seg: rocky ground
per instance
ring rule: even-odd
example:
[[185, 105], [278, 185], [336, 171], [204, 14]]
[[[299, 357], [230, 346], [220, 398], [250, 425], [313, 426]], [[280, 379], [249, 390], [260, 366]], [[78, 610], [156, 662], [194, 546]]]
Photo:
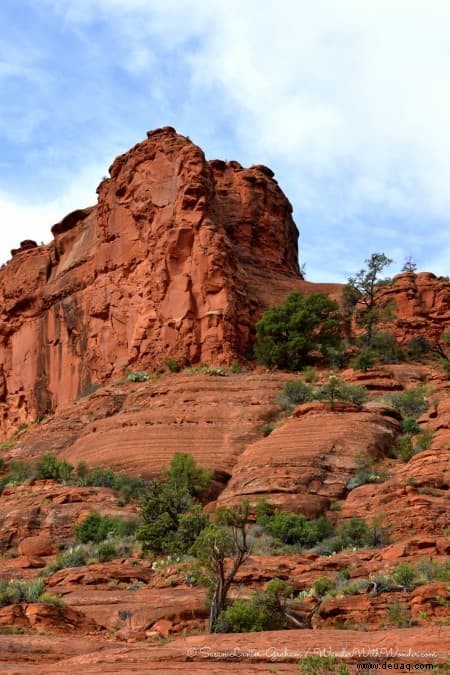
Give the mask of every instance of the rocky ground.
[[[44, 576], [46, 591], [61, 597], [65, 604], [21, 603], [0, 607], [0, 672], [213, 672], [300, 672], [297, 662], [317, 650], [331, 650], [353, 668], [361, 660], [382, 662], [388, 649], [391, 663], [431, 662], [444, 668], [450, 641], [449, 610], [449, 582], [430, 578], [417, 586], [374, 590], [370, 581], [391, 575], [401, 562], [425, 569], [445, 564], [449, 560], [450, 404], [445, 376], [430, 366], [406, 364], [380, 367], [363, 374], [348, 370], [341, 373], [347, 380], [367, 385], [371, 400], [361, 407], [346, 403], [307, 403], [288, 414], [280, 409], [276, 399], [289, 375], [258, 372], [238, 373], [224, 377], [195, 373], [168, 374], [148, 383], [116, 383], [80, 400], [60, 413], [28, 428], [2, 450], [3, 461], [34, 461], [47, 450], [73, 463], [106, 464], [126, 473], [149, 477], [169, 463], [174, 451], [192, 452], [198, 462], [216, 470], [214, 503], [236, 503], [246, 497], [252, 502], [262, 493], [284, 510], [305, 512], [312, 517], [324, 512], [338, 525], [355, 516], [377, 520], [385, 539], [376, 547], [325, 555], [315, 552], [269, 554], [257, 538], [254, 552], [237, 574], [232, 595], [237, 598], [279, 576], [300, 593], [324, 576], [349, 583], [367, 582], [365, 591], [337, 592], [322, 599], [309, 628], [256, 634], [206, 635], [205, 593], [201, 586], [189, 586], [186, 565], [168, 561], [157, 567], [139, 556], [138, 547], [126, 557], [57, 570]], [[0, 576], [4, 579], [36, 578], [73, 539], [73, 527], [90, 512], [131, 517], [139, 508], [132, 502], [124, 505], [110, 488], [64, 486], [48, 480], [6, 488], [0, 497]], [[406, 390], [426, 383], [429, 408], [419, 419], [421, 429], [431, 429], [430, 446], [404, 463], [391, 455], [400, 430], [399, 414], [381, 399], [386, 392]], [[362, 456], [367, 470], [381, 474], [380, 482], [365, 482], [349, 491], [349, 480], [361, 471]], [[310, 598], [301, 596], [293, 604], [299, 616], [308, 614]], [[270, 423], [276, 428], [263, 438], [261, 425]]]

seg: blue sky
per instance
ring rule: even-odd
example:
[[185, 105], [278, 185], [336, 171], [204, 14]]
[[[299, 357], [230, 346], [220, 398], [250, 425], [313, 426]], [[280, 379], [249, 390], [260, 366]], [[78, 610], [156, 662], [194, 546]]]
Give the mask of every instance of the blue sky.
[[164, 0], [1, 0], [2, 40], [0, 44], [0, 262], [8, 259], [10, 249], [24, 237], [49, 242], [51, 225], [71, 210], [95, 203], [95, 188], [115, 156], [144, 138], [147, 130], [170, 124], [199, 144], [209, 158], [236, 159], [245, 165], [268, 164], [294, 206], [295, 219], [301, 233], [300, 258], [309, 280], [342, 281], [359, 269], [371, 252], [384, 252], [396, 261], [388, 272], [397, 272], [408, 255], [416, 261], [419, 269], [446, 275], [450, 273], [450, 40], [450, 6], [446, 0], [376, 0], [282, 0], [272, 1]]

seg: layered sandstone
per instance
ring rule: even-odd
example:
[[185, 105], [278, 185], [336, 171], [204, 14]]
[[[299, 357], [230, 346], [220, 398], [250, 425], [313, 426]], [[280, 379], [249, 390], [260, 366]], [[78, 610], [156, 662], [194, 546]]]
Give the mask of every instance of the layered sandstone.
[[218, 499], [220, 504], [240, 502], [245, 497], [253, 503], [261, 496], [267, 496], [270, 502], [283, 510], [302, 512], [310, 516], [317, 516], [329, 507], [331, 503], [345, 497], [347, 481], [363, 458], [371, 462], [381, 459], [393, 446], [399, 430], [394, 411], [383, 407], [364, 409], [354, 404], [337, 402], [332, 407], [327, 403], [315, 402], [299, 406], [292, 418], [276, 429], [266, 438], [248, 446], [240, 456], [233, 470], [232, 478]]
[[[292, 217], [292, 207], [267, 167], [259, 165], [246, 169], [236, 162], [207, 161], [201, 149], [169, 127], [148, 133], [148, 138], [114, 161], [108, 178], [99, 185], [97, 206], [72, 212], [53, 228], [54, 241], [40, 248], [28, 240], [12, 252], [14, 256], [0, 272], [0, 429], [3, 434], [23, 423], [70, 403], [92, 383], [102, 383], [123, 374], [124, 369], [156, 369], [170, 355], [181, 363], [225, 363], [242, 356], [248, 348], [261, 304], [282, 298], [301, 280], [297, 254], [297, 230]], [[266, 295], [273, 279], [273, 291]]]
[[[62, 486], [50, 481], [37, 481], [32, 485], [21, 485], [4, 489], [0, 496], [0, 552], [17, 548], [19, 553], [26, 558], [39, 558], [51, 555], [56, 552], [55, 543], [66, 544], [72, 540], [74, 525], [85, 518], [91, 511], [111, 515], [124, 515], [124, 510], [117, 507], [117, 498], [113, 491], [107, 488], [77, 487]], [[126, 507], [125, 512], [129, 517], [135, 515], [136, 507]], [[27, 560], [16, 559], [17, 567], [28, 566]]]
[[447, 278], [437, 277], [433, 273], [423, 272], [418, 274], [412, 273], [403, 273], [395, 276], [390, 284], [382, 288], [379, 295], [379, 303], [390, 308], [388, 313], [389, 317], [384, 325], [385, 329], [392, 331], [401, 344], [406, 344], [412, 338], [422, 335], [433, 345], [437, 343], [442, 333], [450, 329], [450, 283]]
[[219, 483], [224, 483], [229, 476], [236, 461], [248, 444], [261, 437], [261, 426], [280, 414], [277, 399], [288, 376], [280, 373], [264, 374], [251, 372], [234, 374], [226, 377], [201, 374], [188, 374], [164, 375], [154, 382], [114, 384], [79, 400], [56, 415], [32, 426], [4, 455], [5, 459], [35, 461], [45, 452], [52, 452], [76, 465], [83, 460], [90, 466], [103, 465], [128, 474], [149, 477], [159, 474], [163, 465], [169, 465], [174, 453], [182, 451], [192, 454], [197, 462], [214, 470]]
[[342, 513], [343, 517], [380, 518], [388, 532], [396, 537], [405, 536], [413, 531], [429, 534], [439, 534], [445, 531], [448, 526], [448, 516], [450, 509], [449, 487], [450, 483], [450, 453], [448, 449], [431, 449], [416, 454], [406, 464], [400, 463], [389, 479], [383, 483], [362, 485], [351, 491], [344, 503]]

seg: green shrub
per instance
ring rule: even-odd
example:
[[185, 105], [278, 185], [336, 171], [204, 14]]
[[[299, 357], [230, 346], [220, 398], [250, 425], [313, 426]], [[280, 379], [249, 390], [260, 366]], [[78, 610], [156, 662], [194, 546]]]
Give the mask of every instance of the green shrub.
[[415, 441], [415, 452], [421, 452], [430, 449], [433, 436], [433, 432], [430, 429], [426, 429], [417, 434]]
[[86, 462], [82, 461], [80, 461], [76, 468], [76, 477], [79, 485], [85, 485], [84, 481], [87, 476], [89, 472], [89, 468]]
[[413, 445], [412, 439], [411, 435], [404, 435], [399, 438], [397, 443], [396, 452], [396, 456], [403, 462], [407, 462], [414, 456], [415, 452]]
[[367, 347], [362, 349], [355, 357], [351, 362], [352, 367], [356, 370], [364, 371], [364, 372], [371, 368], [374, 364], [376, 360], [376, 352], [371, 348]]
[[308, 656], [298, 662], [300, 669], [300, 675], [350, 675], [350, 672], [347, 666], [343, 663], [339, 663], [334, 656]]
[[280, 406], [285, 410], [290, 410], [299, 405], [312, 400], [313, 398], [313, 388], [311, 385], [307, 384], [300, 380], [295, 381], [290, 381], [286, 382], [284, 390], [278, 399]]
[[302, 370], [302, 374], [304, 379], [306, 383], [314, 384], [317, 378], [317, 368], [313, 366], [305, 366]]
[[15, 439], [9, 439], [0, 443], [0, 451], [4, 451], [9, 449], [13, 447], [17, 444], [17, 440]]
[[261, 426], [260, 430], [263, 436], [266, 437], [274, 430], [274, 425], [270, 423], [265, 423], [265, 424]]
[[395, 602], [388, 605], [388, 616], [390, 620], [395, 626], [399, 628], [403, 628], [411, 626], [411, 619], [409, 611], [405, 605], [399, 602]]
[[355, 517], [350, 519], [347, 523], [343, 524], [338, 530], [333, 540], [333, 550], [339, 551], [347, 549], [364, 547], [369, 546], [372, 542], [372, 534], [370, 529], [364, 520]]
[[208, 375], [210, 376], [214, 376], [225, 377], [229, 375], [228, 371], [224, 368], [216, 366], [208, 365], [210, 366], [206, 366], [203, 372]]
[[[179, 512], [171, 517], [167, 512], [162, 512], [151, 521], [144, 505], [144, 522], [138, 529], [136, 533], [136, 539], [142, 543], [143, 552], [151, 551], [155, 553], [184, 554], [188, 552], [196, 540], [201, 531], [209, 524], [209, 516], [203, 513], [199, 505], [191, 506], [187, 513]], [[177, 508], [182, 508], [180, 504]], [[151, 510], [153, 511], [153, 504]]]
[[224, 377], [228, 376], [232, 372], [231, 368], [227, 369], [219, 366], [210, 365], [206, 364], [199, 364], [186, 368], [183, 372], [187, 374], [205, 374], [211, 376], [217, 376]]
[[327, 347], [339, 347], [341, 342], [339, 330], [340, 324], [339, 305], [323, 293], [313, 293], [306, 297], [297, 292], [291, 292], [283, 304], [273, 306], [266, 310], [256, 327], [257, 339], [255, 347], [255, 354], [258, 360], [269, 367], [277, 367], [288, 370], [300, 370], [311, 358], [311, 352], [315, 350], [324, 353]]
[[0, 580], [0, 606], [10, 605], [13, 604], [17, 604], [21, 602], [21, 592], [17, 585], [12, 585], [11, 583]]
[[118, 555], [118, 552], [113, 542], [109, 541], [102, 541], [98, 546], [96, 550], [96, 555], [99, 561], [103, 563], [104, 562], [108, 562], [119, 556]]
[[106, 487], [117, 490], [124, 501], [128, 501], [132, 498], [139, 499], [142, 495], [146, 488], [146, 483], [142, 478], [127, 476], [116, 473], [110, 468], [101, 467], [99, 466], [88, 469], [86, 465], [83, 463], [77, 466], [78, 484], [84, 486]]
[[382, 363], [388, 364], [397, 363], [404, 359], [404, 353], [394, 336], [388, 332], [377, 332], [374, 335], [372, 341], [372, 347], [378, 356]]
[[314, 398], [322, 400], [326, 400], [333, 404], [335, 400], [341, 400], [346, 401], [360, 405], [366, 400], [368, 395], [365, 387], [357, 385], [350, 384], [340, 379], [336, 375], [331, 375], [328, 379], [327, 383], [317, 388], [314, 393]]
[[149, 483], [141, 502], [142, 506], [141, 515], [142, 523], [136, 533], [136, 538], [142, 542], [143, 552], [152, 551], [156, 553], [187, 553], [200, 533], [209, 522], [209, 518], [195, 502], [210, 484], [213, 472], [205, 467], [198, 467], [193, 457], [185, 453], [175, 453], [173, 457], [169, 468], [163, 467], [162, 473], [164, 480]]
[[65, 460], [60, 461], [54, 453], [45, 453], [37, 464], [35, 470], [37, 479], [51, 479], [62, 482], [69, 482], [73, 476], [73, 466]]
[[230, 370], [232, 374], [237, 374], [242, 372], [242, 368], [240, 364], [237, 360], [233, 360], [230, 367]]
[[180, 366], [176, 360], [172, 357], [169, 356], [164, 359], [164, 363], [167, 368], [168, 368], [170, 372], [174, 373], [178, 373], [180, 370]]
[[26, 462], [22, 461], [15, 461], [10, 464], [9, 468], [9, 472], [6, 477], [8, 480], [8, 484], [15, 485], [22, 484], [28, 480], [33, 477], [34, 473], [32, 469]]
[[134, 534], [137, 528], [137, 521], [133, 519], [124, 519], [117, 516], [106, 515], [102, 516], [95, 512], [92, 512], [80, 523], [76, 526], [74, 531], [77, 540], [82, 543], [99, 543], [110, 537], [117, 536], [125, 536]]
[[428, 409], [428, 403], [423, 393], [423, 389], [420, 387], [415, 389], [411, 389], [404, 392], [394, 392], [386, 395], [385, 399], [389, 404], [400, 412], [404, 418], [410, 417], [417, 418]]
[[304, 515], [284, 512], [274, 512], [269, 504], [263, 500], [259, 500], [255, 511], [257, 524], [262, 526], [266, 532], [285, 544], [308, 548], [332, 534], [333, 528], [329, 520], [323, 516], [309, 521]]
[[345, 350], [340, 348], [328, 347], [324, 349], [324, 356], [328, 364], [330, 369], [334, 370], [338, 370], [343, 369], [347, 362], [347, 356]]
[[265, 630], [264, 625], [266, 616], [261, 607], [254, 602], [247, 600], [235, 600], [230, 606], [221, 613], [217, 622], [215, 630], [219, 633], [239, 633], [259, 631]]
[[313, 582], [312, 589], [316, 596], [323, 597], [329, 593], [329, 592], [335, 588], [335, 582], [330, 578], [326, 576], [323, 576]]
[[408, 356], [412, 359], [415, 360], [419, 359], [431, 350], [431, 346], [427, 340], [425, 335], [421, 334], [415, 336], [409, 340], [406, 347]]
[[56, 607], [62, 607], [66, 606], [66, 603], [62, 597], [52, 593], [44, 592], [39, 598], [39, 602], [48, 605]]
[[129, 382], [135, 382], [140, 383], [148, 381], [151, 379], [150, 375], [143, 371], [137, 371], [135, 372], [131, 372], [127, 373], [126, 377], [126, 381]]
[[178, 520], [178, 526], [173, 535], [168, 538], [166, 549], [168, 553], [177, 554], [184, 554], [188, 552], [201, 532], [209, 523], [209, 516], [202, 511], [202, 507], [198, 504], [193, 506], [185, 513], [180, 514]]
[[113, 519], [109, 516], [102, 516], [92, 511], [81, 523], [75, 526], [74, 531], [75, 536], [78, 541], [84, 543], [88, 543], [93, 542], [97, 543], [106, 539], [110, 535], [118, 534], [118, 518]]
[[446, 561], [442, 563], [435, 562], [431, 559], [422, 559], [417, 568], [417, 573], [419, 576], [424, 578], [425, 582], [437, 581], [444, 582], [450, 582], [450, 561]]
[[203, 466], [197, 466], [196, 462], [193, 456], [187, 453], [175, 452], [173, 456], [169, 467], [162, 466], [162, 475], [166, 483], [175, 488], [184, 488], [193, 497], [199, 497], [203, 491], [209, 487], [213, 476], [213, 471]]
[[292, 593], [292, 588], [280, 579], [272, 579], [267, 585], [266, 590], [262, 592], [258, 591], [253, 593], [249, 600], [236, 600], [220, 614], [215, 628], [216, 632], [238, 633], [259, 631], [278, 630], [285, 628], [287, 624], [285, 609], [286, 598]]
[[37, 578], [32, 579], [17, 579], [9, 581], [0, 580], [0, 605], [17, 604], [21, 602], [32, 603], [38, 602], [45, 589], [45, 583], [43, 579]]
[[75, 545], [70, 547], [55, 557], [55, 560], [51, 563], [47, 569], [47, 573], [52, 573], [62, 569], [83, 566], [87, 563], [90, 551], [86, 546], [80, 545]]
[[396, 449], [396, 457], [402, 461], [407, 462], [415, 455], [420, 452], [427, 450], [431, 447], [431, 443], [433, 435], [433, 431], [426, 429], [419, 433], [414, 437], [410, 434], [405, 434], [398, 439]]
[[404, 434], [408, 434], [412, 435], [420, 432], [420, 427], [415, 418], [413, 417], [407, 417], [401, 421], [401, 429]]
[[346, 487], [349, 491], [361, 485], [371, 483], [379, 483], [384, 481], [386, 477], [385, 471], [378, 469], [372, 459], [369, 455], [360, 455], [357, 458], [357, 464], [354, 475], [348, 480]]
[[277, 540], [285, 545], [300, 548], [319, 550], [324, 554], [341, 551], [347, 549], [378, 545], [384, 542], [384, 533], [379, 523], [374, 521], [370, 527], [364, 520], [357, 518], [352, 518], [335, 531], [331, 522], [326, 517], [322, 516], [316, 519], [307, 519], [304, 515], [277, 511], [265, 498], [260, 498], [257, 502], [255, 508], [256, 525], [263, 528], [265, 532], [275, 538], [274, 549]]
[[264, 527], [267, 522], [273, 518], [276, 513], [275, 507], [271, 504], [268, 501], [265, 497], [260, 497], [257, 501], [255, 507], [255, 515], [256, 523]]
[[407, 590], [412, 590], [417, 584], [419, 577], [419, 575], [416, 569], [410, 565], [406, 563], [400, 563], [395, 569], [392, 574], [392, 578], [398, 585], [402, 586]]

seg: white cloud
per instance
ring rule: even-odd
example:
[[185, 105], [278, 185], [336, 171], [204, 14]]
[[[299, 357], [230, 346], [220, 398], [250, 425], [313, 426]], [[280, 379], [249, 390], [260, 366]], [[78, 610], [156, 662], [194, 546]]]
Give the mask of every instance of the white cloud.
[[[450, 44], [450, 4], [445, 0], [406, 0], [366, 2], [359, 0], [281, 0], [264, 2], [228, 0], [172, 0], [43, 0], [43, 5], [60, 15], [67, 29], [82, 31], [99, 20], [120, 38], [122, 64], [131, 74], [153, 69], [149, 88], [159, 86], [155, 73], [167, 54], [177, 53], [188, 70], [192, 95], [173, 115], [174, 119], [198, 117], [198, 126], [210, 129], [211, 120], [202, 120], [203, 111], [196, 108], [196, 95], [209, 91], [229, 113], [230, 124], [240, 144], [236, 158], [244, 162], [264, 161], [274, 166], [283, 178], [281, 184], [297, 207], [306, 212], [305, 248], [310, 247], [313, 272], [318, 274], [325, 241], [335, 270], [339, 267], [338, 255], [354, 246], [367, 248], [361, 258], [390, 244], [400, 254], [423, 255], [423, 263], [438, 261], [440, 266], [450, 264], [450, 255], [432, 249], [428, 220], [444, 224], [450, 209]], [[381, 222], [372, 223], [378, 214]], [[100, 55], [106, 61], [112, 55]], [[364, 218], [370, 214], [370, 226]]]
[[33, 239], [39, 243], [48, 243], [52, 238], [51, 227], [69, 213], [76, 209], [90, 206], [96, 203], [96, 195], [95, 190], [102, 177], [103, 167], [92, 165], [83, 169], [79, 174], [73, 177], [73, 181], [62, 194], [55, 199], [40, 203], [31, 204], [24, 199], [15, 198], [11, 195], [0, 192], [0, 212], [2, 221], [1, 234], [0, 265], [10, 259], [10, 250], [18, 247], [21, 241], [27, 239]]
[[387, 193], [389, 199], [413, 201], [440, 216], [450, 207], [450, 191], [446, 188], [450, 180], [450, 40], [450, 5], [445, 1], [436, 0], [431, 4], [418, 0], [379, 0], [375, 3], [346, 0], [336, 3], [329, 0], [284, 0], [261, 4], [256, 2], [181, 0], [172, 3], [143, 0], [70, 0], [54, 4], [72, 21], [88, 21], [100, 16], [127, 35], [131, 63], [154, 34], [169, 49], [196, 36], [202, 37], [199, 43], [188, 55], [194, 86], [220, 86], [223, 94], [237, 106], [234, 122], [246, 148], [296, 165], [306, 181], [308, 173], [318, 171], [338, 176], [344, 163], [352, 163], [355, 183], [349, 186], [349, 196], [357, 196], [361, 176], [377, 187], [380, 199]]

